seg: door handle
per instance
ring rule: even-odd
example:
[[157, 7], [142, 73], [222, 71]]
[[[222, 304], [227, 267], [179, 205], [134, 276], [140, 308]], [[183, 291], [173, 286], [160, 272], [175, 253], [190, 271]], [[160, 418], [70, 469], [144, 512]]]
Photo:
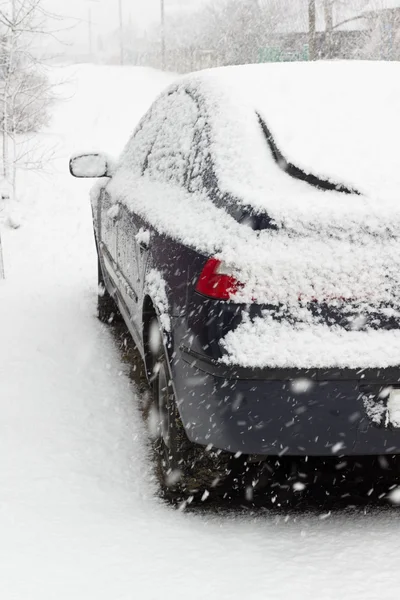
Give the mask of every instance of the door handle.
[[150, 232], [141, 228], [137, 234], [136, 235], [136, 239], [139, 245], [140, 250], [143, 251], [147, 251], [149, 250], [150, 242]]
[[120, 207], [118, 204], [114, 204], [107, 212], [108, 217], [114, 225], [116, 224], [119, 219], [120, 221], [121, 215]]

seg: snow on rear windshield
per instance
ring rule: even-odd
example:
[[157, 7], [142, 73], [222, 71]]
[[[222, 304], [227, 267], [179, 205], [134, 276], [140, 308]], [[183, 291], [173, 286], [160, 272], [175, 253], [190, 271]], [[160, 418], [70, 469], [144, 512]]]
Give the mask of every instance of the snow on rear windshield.
[[216, 70], [189, 76], [189, 85], [202, 93], [210, 116], [214, 143], [219, 148], [216, 157], [216, 170], [222, 186], [239, 198], [246, 196], [257, 206], [279, 211], [277, 194], [284, 191], [289, 203], [292, 195], [271, 164], [271, 155], [259, 130], [255, 111], [267, 125], [284, 157], [305, 172], [359, 191], [376, 202], [387, 204], [397, 202], [400, 177], [398, 143], [400, 136], [400, 122], [398, 111], [400, 92], [400, 64], [353, 62], [349, 63], [337, 61], [333, 63], [315, 63], [254, 65]]

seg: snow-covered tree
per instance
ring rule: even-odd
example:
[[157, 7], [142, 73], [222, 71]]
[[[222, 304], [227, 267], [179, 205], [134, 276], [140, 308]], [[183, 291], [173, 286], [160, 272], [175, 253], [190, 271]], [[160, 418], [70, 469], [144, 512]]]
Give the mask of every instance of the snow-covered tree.
[[11, 0], [0, 5], [0, 124], [2, 136], [2, 177], [15, 189], [17, 167], [24, 166], [34, 167], [37, 163], [29, 158], [27, 148], [20, 148], [19, 135], [37, 131], [47, 122], [49, 106], [52, 100], [51, 87], [36, 51], [38, 40], [45, 32], [45, 21], [48, 15], [43, 8], [41, 0]]

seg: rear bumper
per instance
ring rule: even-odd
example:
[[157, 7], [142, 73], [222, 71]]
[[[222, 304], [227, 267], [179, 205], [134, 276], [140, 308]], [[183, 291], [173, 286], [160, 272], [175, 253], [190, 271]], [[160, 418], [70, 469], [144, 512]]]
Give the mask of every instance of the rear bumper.
[[[399, 385], [400, 369], [358, 372], [354, 371], [314, 371], [276, 370], [256, 371], [227, 369], [214, 362], [206, 361], [181, 347], [176, 354], [171, 368], [181, 416], [187, 435], [191, 441], [236, 453], [263, 455], [278, 455], [311, 456], [400, 454], [400, 428], [395, 428], [386, 423], [384, 401], [379, 396], [382, 389], [390, 385]], [[374, 422], [366, 407], [366, 400], [369, 407], [375, 403], [382, 407], [381, 422]]]

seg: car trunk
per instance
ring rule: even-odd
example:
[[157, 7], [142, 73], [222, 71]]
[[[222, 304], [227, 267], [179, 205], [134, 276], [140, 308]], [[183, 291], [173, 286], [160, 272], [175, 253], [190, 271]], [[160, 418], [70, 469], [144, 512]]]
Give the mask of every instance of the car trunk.
[[[400, 245], [392, 231], [367, 231], [361, 222], [357, 227], [352, 223], [349, 227], [323, 232], [310, 228], [301, 232], [286, 228], [255, 232], [244, 226], [248, 240], [238, 239], [221, 251], [220, 258], [230, 258], [221, 263], [220, 270], [230, 281], [239, 282], [228, 300], [206, 297], [194, 284], [189, 307], [190, 327], [199, 343], [197, 350], [227, 365], [257, 369], [273, 368], [290, 369], [383, 369], [400, 365], [400, 288], [398, 278], [400, 267]], [[199, 281], [207, 260], [203, 258], [195, 267], [194, 282]]]

